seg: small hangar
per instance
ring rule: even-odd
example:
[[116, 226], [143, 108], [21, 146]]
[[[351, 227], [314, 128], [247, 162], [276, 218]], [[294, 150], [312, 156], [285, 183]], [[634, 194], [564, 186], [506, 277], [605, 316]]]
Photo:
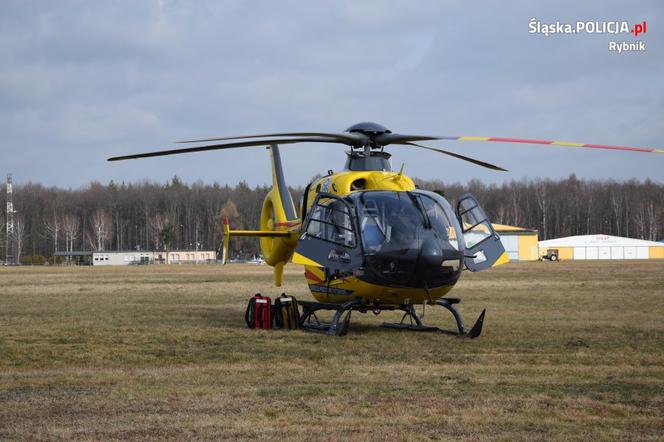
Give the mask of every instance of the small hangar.
[[538, 250], [538, 232], [537, 230], [499, 224], [492, 224], [494, 228], [499, 235], [506, 252], [509, 255], [510, 261], [535, 261], [539, 259]]
[[557, 250], [557, 257], [562, 260], [594, 260], [627, 259], [664, 259], [664, 243], [630, 238], [598, 234], [599, 235], [586, 235], [566, 237], [539, 242], [539, 256], [544, 256]]

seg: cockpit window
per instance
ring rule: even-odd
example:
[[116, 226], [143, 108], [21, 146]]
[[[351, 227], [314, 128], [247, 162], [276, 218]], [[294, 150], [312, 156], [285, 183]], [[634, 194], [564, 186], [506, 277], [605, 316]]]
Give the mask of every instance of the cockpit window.
[[424, 209], [431, 224], [434, 229], [439, 232], [445, 232], [449, 242], [456, 250], [459, 250], [459, 236], [454, 223], [451, 212], [451, 207], [449, 213], [445, 211], [441, 205], [426, 195], [421, 195], [420, 200], [424, 207]]
[[459, 205], [459, 211], [462, 223], [462, 228], [466, 247], [470, 248], [480, 243], [492, 235], [492, 229], [482, 210], [474, 199], [464, 199]]
[[357, 199], [359, 225], [365, 248], [369, 252], [378, 250], [382, 247], [388, 245], [392, 248], [408, 248], [417, 247], [418, 236], [423, 229], [433, 229], [443, 239], [448, 241], [458, 251], [460, 246], [458, 239], [459, 234], [450, 216], [439, 203], [425, 195], [402, 192], [377, 192], [362, 192]]
[[345, 203], [335, 199], [331, 199], [327, 201], [321, 201], [313, 207], [306, 233], [309, 236], [347, 247], [354, 248], [356, 244], [354, 231], [352, 227], [352, 220], [349, 208]]
[[424, 219], [410, 198], [403, 192], [368, 192], [361, 194], [359, 210], [360, 227], [365, 247], [368, 251], [376, 251], [383, 243], [398, 244], [407, 246], [416, 241], [417, 227], [422, 225]]

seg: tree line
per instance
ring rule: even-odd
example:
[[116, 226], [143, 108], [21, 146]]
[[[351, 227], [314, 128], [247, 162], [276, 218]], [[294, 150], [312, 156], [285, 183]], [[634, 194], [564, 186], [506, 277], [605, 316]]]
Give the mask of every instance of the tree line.
[[[144, 181], [139, 183], [93, 183], [78, 189], [66, 189], [31, 183], [14, 186], [13, 201], [16, 212], [13, 256], [27, 262], [45, 260], [58, 251], [202, 249], [219, 251], [223, 236], [221, 226], [223, 218], [229, 217], [233, 228], [258, 229], [263, 198], [269, 190], [268, 186], [251, 187], [242, 182], [233, 187], [227, 185], [183, 182], [176, 176], [165, 184]], [[587, 234], [604, 234], [654, 240], [664, 239], [664, 184], [649, 180], [611, 181], [581, 180], [572, 175], [565, 179], [512, 181], [501, 184], [486, 184], [474, 179], [465, 184], [436, 181], [416, 180], [418, 187], [442, 192], [452, 201], [468, 190], [476, 196], [493, 222], [535, 229], [539, 231], [540, 239]], [[259, 242], [248, 237], [233, 240], [231, 253], [245, 257], [259, 254]], [[4, 212], [0, 217], [2, 247], [0, 251], [4, 262], [6, 228]], [[297, 204], [304, 188], [290, 188]], [[2, 186], [3, 208], [7, 194]]]

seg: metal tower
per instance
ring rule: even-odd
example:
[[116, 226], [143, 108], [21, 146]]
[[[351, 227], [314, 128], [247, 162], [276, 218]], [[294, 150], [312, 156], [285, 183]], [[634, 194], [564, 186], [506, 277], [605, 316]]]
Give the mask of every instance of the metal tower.
[[13, 192], [12, 185], [12, 175], [7, 173], [6, 184], [7, 201], [6, 218], [6, 226], [5, 249], [5, 265], [9, 265], [14, 264], [14, 247], [15, 225], [14, 215], [16, 212], [13, 207], [12, 196]]

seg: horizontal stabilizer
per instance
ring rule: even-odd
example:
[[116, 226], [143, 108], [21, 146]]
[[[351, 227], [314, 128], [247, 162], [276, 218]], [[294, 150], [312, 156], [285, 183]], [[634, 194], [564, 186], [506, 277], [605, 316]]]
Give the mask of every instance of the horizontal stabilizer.
[[287, 238], [296, 240], [299, 235], [298, 230], [291, 231], [281, 230], [283, 231], [265, 230], [230, 230], [230, 224], [226, 218], [224, 221], [224, 240], [222, 250], [222, 264], [226, 264], [228, 257], [228, 251], [231, 237], [247, 237], [270, 238]]

